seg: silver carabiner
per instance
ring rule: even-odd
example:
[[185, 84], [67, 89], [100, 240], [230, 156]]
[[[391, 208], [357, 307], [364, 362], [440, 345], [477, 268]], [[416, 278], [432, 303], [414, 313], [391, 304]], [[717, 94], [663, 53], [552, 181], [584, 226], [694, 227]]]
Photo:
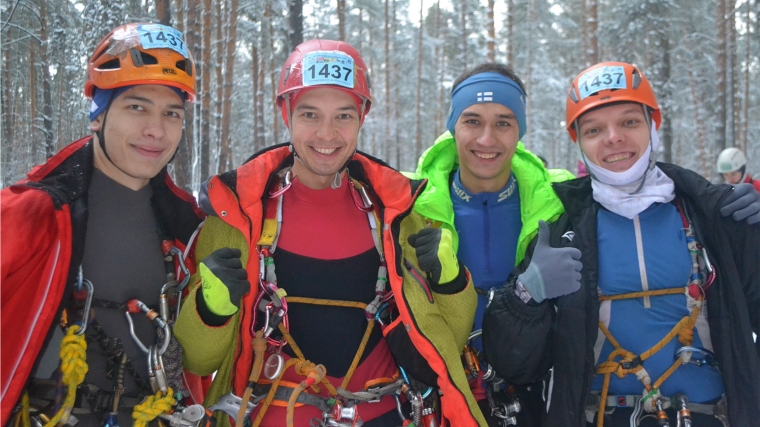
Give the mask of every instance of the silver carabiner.
[[82, 336], [86, 331], [89, 320], [89, 316], [94, 292], [94, 287], [90, 281], [82, 278], [81, 274], [81, 266], [80, 269], [78, 284], [81, 290], [82, 285], [87, 288], [87, 296], [83, 310], [83, 315], [80, 328], [75, 334]]

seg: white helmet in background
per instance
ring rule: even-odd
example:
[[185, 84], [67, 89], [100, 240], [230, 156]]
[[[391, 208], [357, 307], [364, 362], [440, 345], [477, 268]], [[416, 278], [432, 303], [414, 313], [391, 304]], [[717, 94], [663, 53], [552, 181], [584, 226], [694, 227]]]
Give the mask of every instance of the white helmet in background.
[[742, 151], [735, 147], [730, 147], [722, 151], [718, 157], [717, 162], [717, 172], [721, 174], [738, 171], [746, 166], [747, 161], [746, 157]]

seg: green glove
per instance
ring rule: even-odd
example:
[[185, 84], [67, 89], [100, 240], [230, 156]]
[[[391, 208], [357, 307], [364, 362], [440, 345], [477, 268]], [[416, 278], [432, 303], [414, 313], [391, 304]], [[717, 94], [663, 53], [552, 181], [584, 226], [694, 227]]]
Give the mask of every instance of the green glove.
[[231, 316], [239, 310], [241, 298], [250, 291], [250, 287], [247, 272], [243, 267], [240, 259], [241, 253], [240, 249], [223, 248], [217, 250], [203, 260], [199, 266], [203, 298], [207, 308], [214, 314], [220, 316]]
[[419, 267], [428, 273], [429, 279], [436, 284], [443, 284], [448, 283], [456, 279], [459, 274], [459, 263], [453, 248], [453, 242], [451, 233], [448, 229], [434, 228], [427, 228], [420, 230], [417, 234], [409, 235], [408, 240], [409, 244], [415, 248]]

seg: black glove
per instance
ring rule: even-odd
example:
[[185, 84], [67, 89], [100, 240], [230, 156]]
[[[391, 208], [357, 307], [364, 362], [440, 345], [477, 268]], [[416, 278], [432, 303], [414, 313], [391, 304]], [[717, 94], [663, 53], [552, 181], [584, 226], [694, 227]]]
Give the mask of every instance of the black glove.
[[201, 278], [202, 292], [205, 305], [212, 314], [219, 316], [231, 316], [239, 310], [241, 298], [250, 291], [250, 287], [247, 272], [243, 267], [240, 259], [241, 253], [240, 249], [226, 248], [220, 248], [205, 258], [199, 265], [199, 271]]
[[456, 279], [459, 274], [459, 263], [453, 249], [453, 242], [451, 233], [448, 229], [434, 228], [425, 228], [420, 230], [417, 234], [413, 234], [408, 237], [408, 243], [415, 248], [419, 267], [429, 274], [431, 281], [436, 284], [448, 283]]

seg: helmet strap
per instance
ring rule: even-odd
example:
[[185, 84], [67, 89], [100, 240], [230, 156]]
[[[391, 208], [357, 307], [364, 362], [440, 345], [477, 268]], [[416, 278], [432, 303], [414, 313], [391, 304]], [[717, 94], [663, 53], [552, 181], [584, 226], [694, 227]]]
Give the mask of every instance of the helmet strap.
[[292, 115], [290, 101], [290, 95], [289, 93], [284, 96], [285, 105], [287, 117], [287, 124], [288, 130], [291, 136], [291, 141], [288, 147], [289, 152], [293, 154], [294, 158], [303, 164], [303, 163], [295, 149], [295, 147], [292, 141]]
[[109, 97], [107, 105], [105, 110], [103, 114], [103, 118], [101, 126], [99, 130], [95, 132], [99, 142], [100, 147], [105, 156], [107, 160], [113, 164], [118, 168], [112, 160], [109, 155], [106, 148], [104, 132], [106, 124], [108, 113], [109, 112], [115, 91], [112, 91]]

